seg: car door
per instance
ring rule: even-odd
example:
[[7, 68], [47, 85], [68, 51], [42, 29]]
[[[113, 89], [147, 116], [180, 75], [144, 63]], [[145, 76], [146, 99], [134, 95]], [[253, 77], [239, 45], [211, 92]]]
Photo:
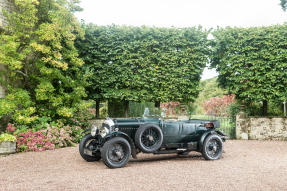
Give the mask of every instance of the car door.
[[182, 123], [182, 130], [180, 131], [181, 135], [181, 140], [183, 143], [187, 143], [195, 140], [196, 138], [197, 124], [191, 123]]
[[163, 144], [176, 143], [180, 142], [181, 137], [180, 134], [181, 126], [179, 122], [169, 121], [164, 121], [163, 126], [163, 134], [164, 138], [163, 140]]

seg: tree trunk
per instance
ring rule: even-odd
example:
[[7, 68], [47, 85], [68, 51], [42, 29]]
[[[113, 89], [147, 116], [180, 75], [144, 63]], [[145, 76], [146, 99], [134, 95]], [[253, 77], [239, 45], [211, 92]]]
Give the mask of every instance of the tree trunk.
[[287, 106], [286, 108], [287, 102], [285, 100], [283, 103], [283, 110], [284, 116], [287, 116], [286, 114], [287, 112]]
[[98, 98], [96, 101], [96, 118], [99, 118], [99, 113], [100, 105], [100, 101]]
[[125, 117], [128, 118], [129, 106], [129, 101], [125, 101]]
[[155, 107], [159, 109], [160, 107], [160, 101], [156, 101], [155, 103]]
[[262, 114], [264, 116], [266, 116], [268, 111], [268, 104], [267, 100], [265, 100], [263, 101]]

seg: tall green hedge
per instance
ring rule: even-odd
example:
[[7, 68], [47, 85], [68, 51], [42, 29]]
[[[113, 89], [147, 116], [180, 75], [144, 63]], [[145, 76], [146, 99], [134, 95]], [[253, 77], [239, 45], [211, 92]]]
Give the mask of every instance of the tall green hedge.
[[218, 81], [224, 87], [228, 89], [230, 93], [236, 94], [236, 98], [245, 101], [246, 105], [250, 104], [252, 102], [261, 102], [263, 105], [262, 112], [263, 116], [267, 114], [267, 106], [268, 102], [275, 102], [280, 103], [287, 99], [287, 25], [274, 25], [276, 26], [263, 27], [241, 28], [219, 28], [214, 33], [212, 64], [216, 68], [219, 73]]
[[85, 39], [77, 41], [76, 46], [78, 47], [80, 56], [85, 62], [85, 71], [89, 76], [90, 85], [88, 89], [89, 96], [94, 99], [113, 99], [131, 101], [147, 101], [151, 102], [182, 101], [193, 101], [198, 94], [198, 87], [201, 73], [208, 62], [208, 56], [209, 52], [207, 36], [208, 32], [199, 27], [187, 28], [180, 29], [176, 28], [136, 27], [122, 26], [97, 26], [90, 24], [82, 26], [85, 30]]

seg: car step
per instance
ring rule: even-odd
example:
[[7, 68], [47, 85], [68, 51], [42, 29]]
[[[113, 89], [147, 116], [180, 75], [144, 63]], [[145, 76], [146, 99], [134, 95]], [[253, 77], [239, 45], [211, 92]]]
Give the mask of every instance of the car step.
[[162, 150], [154, 152], [153, 154], [168, 154], [177, 153], [181, 153], [187, 151], [188, 151], [188, 149], [182, 148], [183, 149], [169, 150]]

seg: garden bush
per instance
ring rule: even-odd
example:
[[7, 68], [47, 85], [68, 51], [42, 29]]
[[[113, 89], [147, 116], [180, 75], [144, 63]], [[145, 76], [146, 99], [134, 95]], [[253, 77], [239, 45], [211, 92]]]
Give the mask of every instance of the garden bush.
[[226, 95], [222, 97], [213, 97], [211, 98], [207, 101], [203, 103], [203, 107], [206, 114], [211, 115], [219, 116], [223, 116], [227, 117], [228, 115], [228, 109], [230, 105], [230, 104], [235, 102], [235, 95], [233, 94], [231, 95]]
[[55, 149], [55, 144], [51, 143], [43, 131], [39, 131], [35, 132], [30, 131], [23, 133], [19, 133], [19, 135], [17, 137], [17, 152], [28, 151], [38, 151], [51, 150]]
[[10, 141], [11, 142], [15, 142], [16, 140], [15, 136], [14, 136], [7, 133], [3, 133], [5, 134], [1, 134], [0, 137], [0, 143], [3, 142]]
[[86, 96], [85, 88], [86, 84], [85, 76], [81, 70], [83, 62], [78, 56], [78, 52], [74, 46], [74, 39], [83, 35], [79, 24], [73, 13], [79, 10], [78, 1], [28, 1], [16, 0], [11, 2], [15, 8], [12, 13], [2, 10], [8, 21], [7, 30], [0, 31], [0, 65], [4, 65], [5, 71], [0, 73], [0, 85], [6, 89], [7, 96], [0, 100], [0, 118], [7, 117], [14, 126], [6, 130], [11, 133], [15, 133], [17, 136], [21, 134], [25, 135], [29, 132], [35, 133], [47, 129], [47, 124], [53, 125], [57, 123], [62, 123], [62, 126], [72, 125], [73, 126], [87, 126], [87, 121], [89, 118], [87, 110], [92, 103], [84, 100]]
[[79, 143], [83, 135], [82, 136], [83, 129], [79, 126], [64, 125], [63, 123], [59, 122], [57, 123], [53, 122], [49, 124], [42, 125], [40, 131], [38, 126], [35, 128], [30, 128], [24, 125], [20, 126], [16, 126], [10, 123], [8, 125], [6, 129], [7, 134], [17, 139], [17, 152], [35, 151], [54, 150], [52, 149], [64, 147], [72, 146], [76, 143]]
[[178, 112], [179, 108], [178, 108], [180, 104], [180, 102], [165, 102], [167, 103], [162, 103], [161, 102], [160, 107], [165, 113], [165, 117], [175, 117]]

